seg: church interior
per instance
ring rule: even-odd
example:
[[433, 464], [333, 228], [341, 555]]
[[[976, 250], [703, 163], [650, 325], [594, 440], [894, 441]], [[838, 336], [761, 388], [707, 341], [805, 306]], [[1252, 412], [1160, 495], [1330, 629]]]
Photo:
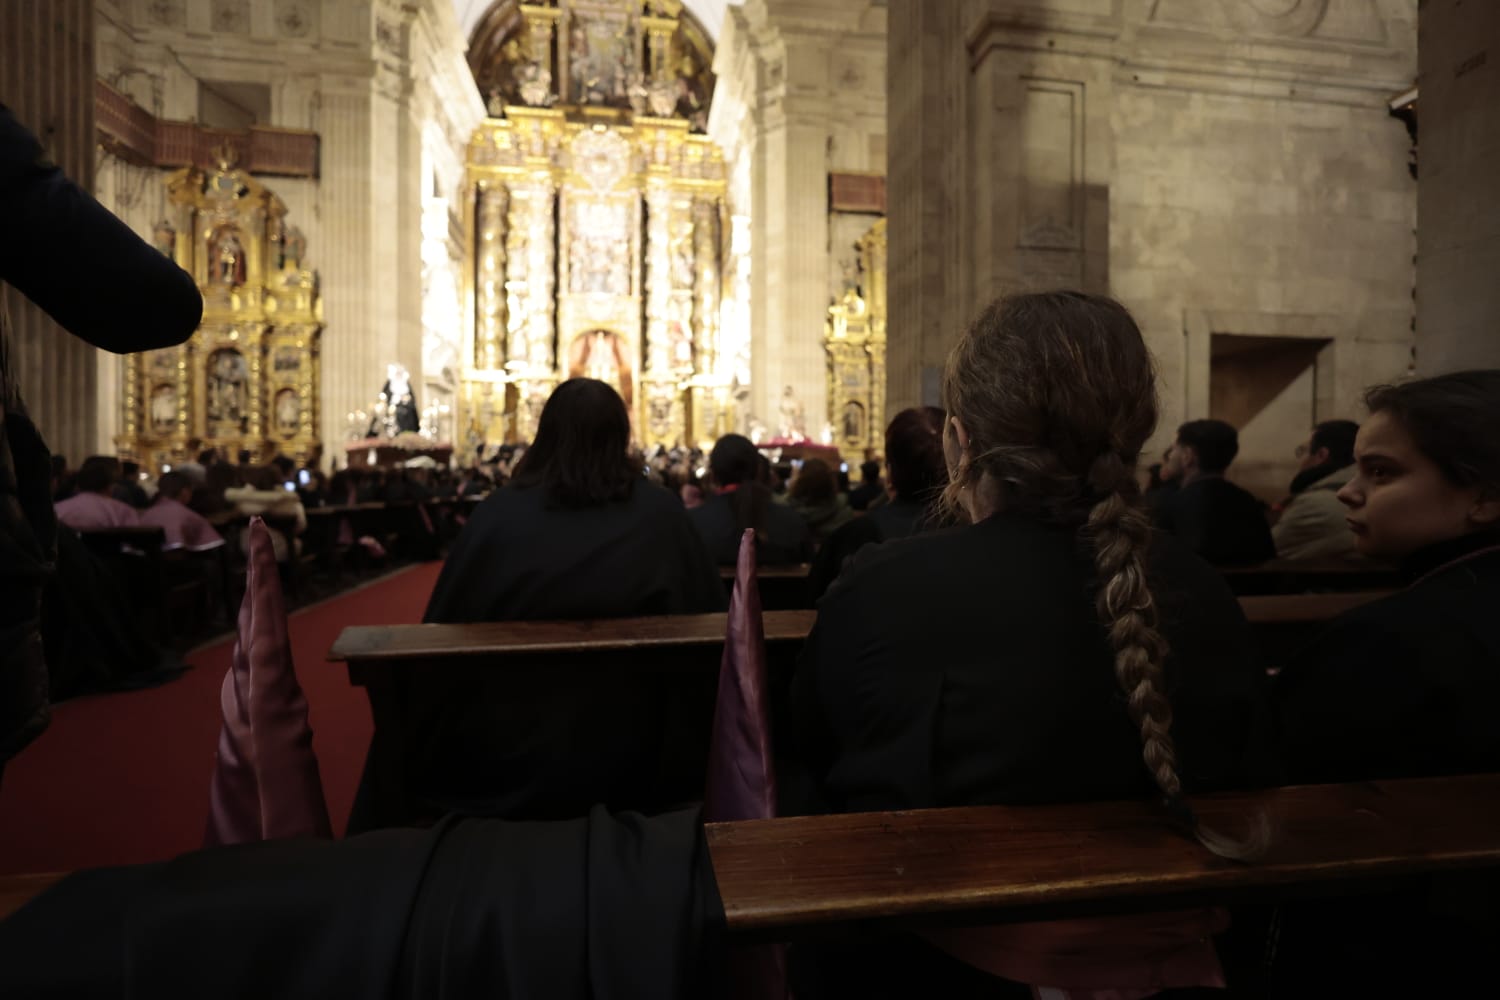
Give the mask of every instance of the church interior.
[[5, 0], [0, 9], [0, 583], [0, 995], [302, 996], [1055, 997], [1418, 995], [1477, 976], [1500, 917], [1500, 631], [1500, 31], [1500, 4], [1462, 0]]

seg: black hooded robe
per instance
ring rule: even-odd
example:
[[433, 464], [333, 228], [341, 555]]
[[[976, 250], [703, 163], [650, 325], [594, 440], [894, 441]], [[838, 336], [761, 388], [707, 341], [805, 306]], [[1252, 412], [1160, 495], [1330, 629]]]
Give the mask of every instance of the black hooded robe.
[[[448, 812], [535, 819], [559, 819], [580, 815], [598, 801], [616, 808], [657, 809], [693, 796], [690, 775], [701, 774], [702, 761], [673, 759], [672, 734], [681, 732], [677, 712], [697, 713], [697, 702], [672, 676], [648, 676], [622, 660], [619, 672], [581, 674], [567, 682], [529, 670], [482, 664], [472, 670], [407, 671], [398, 683], [404, 737], [406, 804], [378, 803], [370, 767], [381, 758], [373, 742], [363, 786], [350, 823], [351, 830], [429, 819]], [[429, 623], [574, 620], [723, 611], [727, 597], [716, 568], [676, 496], [643, 480], [627, 501], [575, 510], [550, 508], [542, 488], [496, 490], [475, 510], [447, 559], [423, 620]], [[567, 669], [562, 658], [554, 656], [546, 666]]]

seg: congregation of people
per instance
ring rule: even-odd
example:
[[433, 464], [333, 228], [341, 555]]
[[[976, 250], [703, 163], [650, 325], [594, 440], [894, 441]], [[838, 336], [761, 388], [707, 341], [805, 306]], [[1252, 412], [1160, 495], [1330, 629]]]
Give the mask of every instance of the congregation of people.
[[[984, 309], [951, 350], [942, 377], [942, 406], [905, 409], [889, 421], [880, 455], [857, 455], [859, 482], [818, 456], [783, 462], [738, 433], [721, 436], [708, 451], [639, 451], [623, 398], [605, 381], [571, 378], [552, 391], [530, 444], [456, 474], [444, 469], [340, 470], [330, 478], [281, 457], [260, 465], [201, 449], [191, 462], [157, 473], [103, 455], [51, 468], [60, 551], [79, 533], [135, 525], [160, 526], [170, 547], [197, 552], [227, 547], [216, 516], [262, 517], [281, 563], [292, 559], [316, 507], [483, 497], [433, 534], [445, 557], [424, 622], [588, 621], [724, 611], [724, 576], [748, 539], [760, 567], [804, 566], [816, 618], [790, 679], [771, 693], [780, 815], [1141, 800], [1215, 856], [1250, 867], [1283, 835], [1269, 816], [1247, 815], [1231, 828], [1199, 821], [1198, 796], [1242, 788], [1500, 772], [1500, 731], [1489, 714], [1500, 693], [1500, 371], [1464, 371], [1370, 388], [1359, 421], [1320, 422], [1297, 447], [1301, 467], [1274, 511], [1232, 480], [1238, 435], [1223, 421], [1193, 420], [1178, 427], [1158, 469], [1138, 468], [1158, 425], [1156, 372], [1140, 330], [1125, 306], [1099, 295], [1060, 291], [1006, 296]], [[323, 844], [204, 852], [173, 880], [201, 906], [237, 907], [236, 939], [281, 932], [286, 964], [313, 970], [320, 954], [365, 956], [401, 983], [445, 981], [446, 996], [475, 995], [443, 967], [446, 947], [523, 964], [546, 959], [604, 976], [638, 949], [661, 961], [707, 962], [696, 936], [650, 922], [670, 898], [704, 906], [701, 885], [653, 853], [667, 839], [702, 865], [696, 833], [660, 832], [685, 802], [660, 738], [679, 721], [655, 688], [618, 671], [528, 691], [524, 699], [463, 673], [412, 672], [391, 693], [402, 709], [410, 812], [395, 817], [355, 805], [350, 834], [396, 825], [426, 833], [375, 832], [339, 855]], [[797, 997], [1109, 995], [1191, 996], [1273, 978], [1290, 992], [1377, 993], [1450, 984], [1479, 965], [1496, 926], [1494, 885], [1489, 877], [1265, 911], [1201, 906], [1161, 913], [913, 931], [871, 927], [797, 943], [788, 965]], [[1337, 619], [1271, 676], [1223, 572], [1270, 561], [1334, 558], [1389, 565], [1403, 587]], [[130, 910], [131, 875], [102, 873], [0, 926], [0, 987], [64, 975], [29, 958], [54, 918], [101, 925]], [[214, 879], [261, 865], [296, 868], [297, 932], [255, 925], [271, 908], [272, 889], [213, 903]], [[591, 906], [588, 949], [522, 940], [533, 909]], [[66, 976], [116, 976], [125, 951], [105, 932]], [[209, 955], [236, 945], [192, 928], [187, 904], [152, 912]], [[536, 879], [497, 874], [508, 853], [535, 860]], [[484, 939], [491, 910], [505, 914], [503, 950]], [[609, 873], [649, 863], [639, 883], [612, 884]], [[372, 744], [366, 782], [385, 755]]]

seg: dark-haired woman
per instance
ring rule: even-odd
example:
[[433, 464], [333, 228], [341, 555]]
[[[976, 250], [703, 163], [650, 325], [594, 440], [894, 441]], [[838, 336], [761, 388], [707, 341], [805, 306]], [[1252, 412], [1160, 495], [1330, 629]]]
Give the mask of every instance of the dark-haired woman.
[[[970, 524], [866, 548], [824, 596], [793, 685], [793, 726], [818, 808], [835, 811], [1150, 798], [1191, 824], [1190, 792], [1274, 781], [1261, 671], [1246, 657], [1248, 627], [1232, 594], [1208, 566], [1168, 537], [1155, 537], [1137, 494], [1134, 463], [1156, 423], [1154, 373], [1143, 339], [1128, 312], [1111, 300], [1073, 292], [1001, 299], [979, 317], [949, 356], [944, 382], [949, 502]], [[1208, 938], [1221, 915], [1199, 911], [890, 938], [802, 952], [803, 994], [1001, 996], [1033, 987], [1145, 991], [1215, 985], [1221, 973]], [[1190, 824], [1200, 840], [1222, 854], [1244, 857], [1254, 846]]]
[[719, 565], [735, 565], [743, 532], [752, 528], [756, 533], [760, 565], [792, 564], [805, 561], [812, 556], [812, 537], [805, 521], [790, 508], [774, 503], [767, 483], [768, 463], [749, 439], [737, 434], [729, 434], [719, 439], [709, 454], [709, 468], [712, 492], [701, 505], [688, 512], [710, 554]]
[[[1338, 491], [1359, 553], [1399, 563], [1407, 584], [1403, 590], [1341, 616], [1280, 673], [1273, 688], [1288, 778], [1298, 784], [1500, 772], [1500, 434], [1500, 370], [1462, 372], [1372, 389], [1365, 397], [1371, 417], [1357, 430], [1354, 477]], [[1463, 879], [1463, 885], [1449, 884], [1354, 906], [1303, 906], [1287, 911], [1282, 934], [1281, 978], [1304, 982], [1319, 973], [1343, 991], [1408, 989], [1428, 994], [1440, 984], [1462, 984], [1467, 973], [1488, 974], [1481, 966], [1500, 928], [1494, 880]]]
[[[606, 382], [579, 378], [560, 384], [543, 407], [535, 439], [506, 485], [478, 505], [454, 545], [435, 587], [423, 621], [434, 623], [605, 618], [721, 611], [727, 602], [722, 582], [676, 496], [650, 483], [628, 451], [630, 427], [624, 402]], [[641, 809], [661, 804], [651, 783], [660, 757], [661, 705], [651, 699], [655, 689], [597, 674], [561, 695], [554, 684], [518, 703], [515, 686], [490, 692], [479, 679], [446, 680], [416, 670], [401, 696], [407, 717], [408, 773], [420, 792], [412, 816], [393, 816], [367, 799], [357, 805], [357, 826], [365, 828], [456, 811], [520, 818], [565, 818], [582, 814], [596, 802]]]
[[823, 594], [853, 555], [866, 545], [904, 537], [940, 525], [941, 516], [933, 507], [948, 479], [942, 444], [943, 410], [933, 407], [904, 409], [893, 418], [886, 431], [885, 449], [890, 486], [890, 500], [870, 508], [867, 514], [844, 525], [820, 547], [809, 574], [809, 587], [814, 601]]
[[841, 492], [838, 476], [828, 463], [820, 459], [811, 458], [804, 461], [788, 487], [787, 495], [788, 505], [806, 522], [815, 542], [820, 544], [854, 517], [845, 493]]

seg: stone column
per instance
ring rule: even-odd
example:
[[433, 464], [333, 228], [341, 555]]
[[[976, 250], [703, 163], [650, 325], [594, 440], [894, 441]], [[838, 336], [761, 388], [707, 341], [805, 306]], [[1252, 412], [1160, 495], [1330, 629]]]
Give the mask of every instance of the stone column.
[[946, 345], [959, 313], [952, 300], [967, 299], [970, 274], [962, 247], [971, 224], [960, 203], [972, 193], [964, 186], [968, 85], [959, 4], [929, 3], [918, 0], [891, 0], [888, 11], [888, 225], [889, 229], [887, 406], [891, 413], [915, 405], [939, 405], [938, 381]]
[[373, 146], [371, 137], [372, 95], [368, 81], [332, 78], [324, 80], [320, 107], [322, 227], [324, 245], [317, 250], [325, 314], [325, 328], [322, 338], [323, 438], [328, 449], [341, 460], [340, 448], [348, 433], [348, 413], [369, 409], [384, 378], [387, 353], [373, 328], [377, 306], [373, 248], [376, 232], [372, 209]]
[[[83, 189], [93, 191], [95, 166], [94, 83], [94, 5], [92, 0], [8, 0], [0, 5], [0, 95], [17, 118], [37, 135], [49, 156]], [[89, 454], [109, 447], [97, 438], [97, 351], [65, 332], [42, 311], [13, 290], [0, 283], [0, 310], [8, 314], [10, 378], [18, 385], [30, 413], [54, 453], [65, 455], [74, 466]], [[80, 294], [87, 294], [87, 275], [77, 275]]]
[[801, 104], [789, 96], [766, 110], [762, 140], [765, 162], [763, 197], [756, 200], [762, 236], [752, 245], [752, 269], [765, 310], [764, 334], [753, 349], [757, 369], [754, 389], [755, 411], [765, 420], [774, 420], [785, 385], [791, 385], [806, 414], [806, 434], [816, 438], [826, 418], [826, 362], [820, 337], [827, 308], [828, 225], [827, 210], [827, 110], [821, 101]]
[[1460, 369], [1500, 367], [1500, 201], [1496, 172], [1500, 156], [1500, 6], [1447, 0], [1425, 0], [1419, 16], [1419, 158], [1417, 254], [1417, 367], [1422, 376]]

